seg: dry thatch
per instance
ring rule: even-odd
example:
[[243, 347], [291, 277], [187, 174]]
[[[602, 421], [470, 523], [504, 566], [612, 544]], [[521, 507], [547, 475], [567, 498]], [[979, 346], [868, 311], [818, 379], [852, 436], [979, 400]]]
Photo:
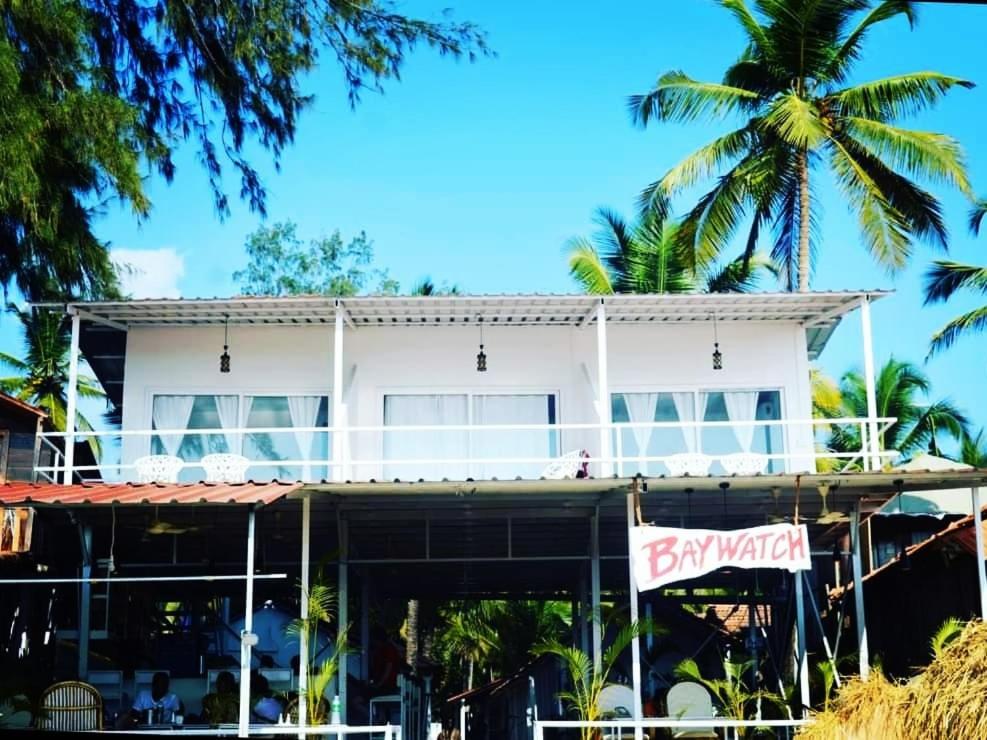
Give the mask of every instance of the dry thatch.
[[884, 740], [954, 740], [958, 738], [987, 738], [987, 624], [972, 621], [957, 638], [919, 675], [907, 683], [893, 683], [876, 671], [867, 682], [854, 679], [845, 684], [830, 709], [814, 716], [815, 722], [801, 731], [799, 736], [808, 740], [870, 740], [875, 737]]

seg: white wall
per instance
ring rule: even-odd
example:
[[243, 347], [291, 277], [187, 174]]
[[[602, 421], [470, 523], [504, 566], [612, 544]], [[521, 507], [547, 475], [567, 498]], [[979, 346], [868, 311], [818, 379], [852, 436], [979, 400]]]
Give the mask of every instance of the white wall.
[[[343, 401], [347, 404], [350, 426], [381, 425], [383, 417], [383, 395], [388, 392], [525, 391], [558, 393], [560, 423], [595, 423], [596, 330], [560, 327], [486, 327], [484, 331], [489, 372], [475, 372], [479, 333], [476, 326], [361, 328], [344, 332], [344, 377], [348, 385]], [[222, 328], [136, 328], [129, 331], [125, 375], [123, 428], [150, 429], [152, 398], [155, 393], [220, 394], [331, 393], [332, 380], [332, 327], [232, 327], [230, 336], [231, 373], [218, 372], [223, 340]], [[714, 371], [711, 365], [713, 336], [711, 324], [608, 325], [610, 391], [749, 388], [782, 390], [783, 418], [811, 418], [811, 408], [804, 331], [796, 324], [719, 323], [719, 334], [724, 370]], [[599, 448], [597, 432], [570, 432], [563, 437], [563, 450]], [[811, 450], [811, 429], [788, 436], [789, 450]], [[147, 438], [132, 438], [124, 442], [125, 459], [147, 452]], [[368, 441], [357, 439], [352, 454], [357, 458], [376, 457]]]

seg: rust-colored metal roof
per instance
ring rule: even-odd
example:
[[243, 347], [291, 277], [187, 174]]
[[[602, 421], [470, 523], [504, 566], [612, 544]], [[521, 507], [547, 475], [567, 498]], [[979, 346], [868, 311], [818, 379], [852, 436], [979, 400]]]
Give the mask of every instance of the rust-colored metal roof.
[[220, 504], [270, 504], [301, 488], [301, 483], [244, 483], [138, 484], [126, 483], [112, 484], [100, 483], [67, 485], [11, 482], [0, 486], [0, 505], [50, 505], [67, 506], [115, 504], [119, 505]]

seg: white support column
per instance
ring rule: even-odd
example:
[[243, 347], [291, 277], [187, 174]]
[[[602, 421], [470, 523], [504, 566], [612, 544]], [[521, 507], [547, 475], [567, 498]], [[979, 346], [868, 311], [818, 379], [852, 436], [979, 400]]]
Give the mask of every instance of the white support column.
[[341, 719], [344, 725], [347, 721], [347, 698], [348, 668], [349, 656], [347, 651], [346, 638], [349, 623], [348, 606], [348, 522], [340, 515], [338, 528], [339, 536], [338, 592], [337, 651], [339, 658], [338, 681], [338, 691], [341, 707]]
[[[636, 585], [631, 547], [632, 538], [631, 533], [635, 523], [635, 493], [627, 493], [626, 508], [628, 543], [628, 572], [629, 578], [628, 587], [631, 624], [635, 625], [639, 624], [638, 603], [638, 590]], [[643, 717], [640, 641], [639, 636], [634, 636], [631, 645], [631, 666], [633, 698], [633, 717], [636, 721]], [[635, 727], [634, 732], [635, 740], [644, 740], [643, 728]]]
[[859, 673], [861, 678], [865, 680], [869, 677], [869, 661], [867, 631], [863, 586], [863, 575], [861, 553], [860, 518], [860, 504], [858, 500], [851, 515], [851, 554], [854, 588], [855, 622], [859, 656]]
[[602, 638], [601, 591], [600, 566], [599, 531], [599, 511], [591, 518], [591, 600], [590, 625], [592, 633], [592, 649], [594, 668], [599, 670], [602, 665]]
[[609, 477], [613, 475], [612, 453], [611, 441], [612, 431], [610, 426], [612, 422], [612, 412], [609, 389], [608, 374], [608, 350], [605, 301], [601, 298], [596, 311], [597, 349], [598, 371], [598, 414], [600, 427], [600, 457], [606, 460], [599, 465], [599, 477]]
[[[311, 500], [307, 494], [302, 500], [302, 507], [300, 569], [300, 618], [306, 626], [309, 616], [310, 568]], [[302, 726], [307, 725], [307, 692], [309, 679], [311, 655], [307, 628], [303, 628], [300, 632], [298, 714], [298, 723]], [[304, 734], [300, 733], [298, 738], [304, 738]]]
[[980, 487], [973, 487], [972, 492], [973, 524], [975, 529], [975, 543], [977, 555], [976, 560], [977, 564], [978, 586], [980, 599], [981, 619], [987, 622], [987, 574], [985, 574], [984, 542], [982, 520], [983, 504]]
[[249, 505], [248, 511], [246, 566], [246, 582], [244, 625], [241, 635], [240, 660], [240, 676], [238, 737], [249, 737], [250, 701], [250, 680], [252, 647], [255, 638], [252, 632], [254, 593], [255, 535], [255, 514], [254, 505]]
[[797, 677], [800, 693], [801, 717], [806, 718], [810, 706], [809, 677], [805, 619], [804, 592], [805, 585], [802, 571], [795, 571], [793, 580], [795, 588], [796, 612], [796, 626], [797, 644], [795, 654]]
[[66, 424], [64, 442], [64, 461], [65, 465], [63, 483], [69, 486], [73, 481], [74, 456], [76, 421], [80, 322], [79, 313], [73, 312], [71, 316], [71, 333], [69, 355], [69, 369], [68, 386], [66, 390]]
[[344, 316], [341, 301], [336, 301], [333, 353], [332, 426], [336, 429], [332, 434], [332, 480], [339, 482], [344, 480], [343, 460], [345, 448], [345, 433], [342, 429], [346, 422], [343, 398], [343, 376]]
[[877, 410], [875, 372], [873, 350], [870, 299], [865, 296], [860, 303], [864, 364], [864, 371], [867, 405], [868, 426], [867, 436], [870, 449], [870, 470], [877, 470], [881, 469], [881, 457], [877, 454], [880, 450], [880, 442], [878, 437]]
[[92, 577], [92, 565], [93, 561], [92, 548], [92, 526], [87, 524], [83, 528], [82, 542], [84, 549], [81, 573], [83, 579], [80, 587], [78, 645], [78, 680], [83, 681], [88, 681], [88, 668], [90, 633], [91, 605], [91, 584], [88, 579]]

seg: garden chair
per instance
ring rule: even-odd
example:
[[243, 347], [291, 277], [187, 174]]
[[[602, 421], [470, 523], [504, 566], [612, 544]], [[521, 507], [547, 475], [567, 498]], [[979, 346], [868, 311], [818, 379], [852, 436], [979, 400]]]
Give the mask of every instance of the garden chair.
[[758, 453], [739, 452], [720, 457], [719, 461], [725, 471], [729, 475], [735, 475], [746, 476], [757, 475], [763, 473], [768, 463], [768, 456]]
[[[706, 719], [715, 717], [712, 699], [706, 688], [700, 684], [693, 682], [680, 682], [670, 688], [666, 697], [666, 704], [669, 717], [677, 719]], [[693, 739], [706, 738], [715, 740], [718, 736], [716, 730], [712, 727], [691, 727], [673, 731], [672, 737]]]
[[97, 731], [103, 729], [103, 706], [101, 697], [96, 688], [87, 683], [76, 681], [57, 682], [45, 690], [40, 699], [40, 715], [37, 722], [38, 729], [68, 732], [73, 731]]
[[241, 455], [228, 453], [214, 453], [203, 456], [200, 462], [205, 471], [205, 482], [222, 483], [244, 483], [246, 472], [250, 464], [249, 459]]
[[673, 477], [692, 476], [706, 476], [713, 461], [713, 458], [702, 453], [679, 453], [670, 456], [663, 461]]
[[137, 458], [134, 462], [138, 483], [177, 483], [178, 475], [184, 464], [183, 460], [175, 456], [169, 455], [150, 455]]

